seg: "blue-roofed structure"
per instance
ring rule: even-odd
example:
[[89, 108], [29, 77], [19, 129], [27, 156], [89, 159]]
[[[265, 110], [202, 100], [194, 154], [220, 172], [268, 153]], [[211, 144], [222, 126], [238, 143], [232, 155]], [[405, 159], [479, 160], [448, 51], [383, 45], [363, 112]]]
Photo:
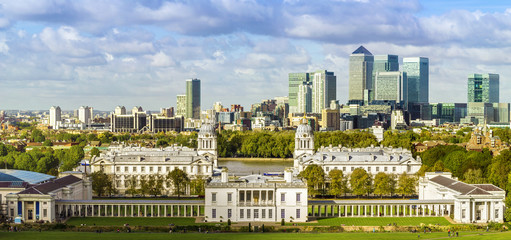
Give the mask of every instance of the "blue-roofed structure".
[[352, 54], [359, 54], [372, 55], [372, 53], [368, 51], [365, 47], [361, 46], [355, 50]]
[[0, 169], [0, 182], [26, 182], [30, 184], [37, 184], [48, 181], [52, 179], [57, 178], [55, 176], [34, 172], [22, 170], [10, 169]]

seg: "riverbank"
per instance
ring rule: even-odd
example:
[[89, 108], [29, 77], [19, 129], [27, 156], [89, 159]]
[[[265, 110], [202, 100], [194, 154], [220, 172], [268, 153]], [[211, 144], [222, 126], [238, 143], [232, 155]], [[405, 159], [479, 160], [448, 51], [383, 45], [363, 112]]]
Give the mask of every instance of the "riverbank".
[[287, 162], [295, 160], [292, 158], [233, 158], [235, 157], [231, 158], [224, 157], [224, 158], [221, 157], [217, 159], [221, 161], [264, 161]]

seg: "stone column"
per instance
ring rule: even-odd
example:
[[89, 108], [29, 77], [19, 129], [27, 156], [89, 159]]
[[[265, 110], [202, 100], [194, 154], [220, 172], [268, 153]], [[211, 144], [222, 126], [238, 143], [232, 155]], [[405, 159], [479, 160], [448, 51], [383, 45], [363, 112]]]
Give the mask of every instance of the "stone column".
[[476, 218], [475, 213], [475, 209], [476, 203], [474, 200], [472, 203], [472, 211], [471, 218], [471, 222], [475, 222], [476, 219], [475, 216]]
[[384, 215], [386, 218], [387, 214], [387, 205], [383, 205], [384, 209]]
[[371, 217], [375, 216], [374, 215], [374, 205], [371, 205]]

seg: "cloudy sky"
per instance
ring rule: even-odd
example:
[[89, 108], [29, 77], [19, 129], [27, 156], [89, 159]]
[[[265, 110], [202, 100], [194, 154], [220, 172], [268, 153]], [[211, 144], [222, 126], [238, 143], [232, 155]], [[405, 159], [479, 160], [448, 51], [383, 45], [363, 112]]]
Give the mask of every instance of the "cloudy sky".
[[202, 85], [202, 109], [210, 108], [214, 102], [219, 101], [225, 105], [240, 104], [249, 109], [252, 103], [277, 96], [288, 96], [287, 73], [326, 69], [337, 74], [337, 96], [341, 103], [348, 101], [348, 55], [361, 44], [374, 54], [396, 54], [402, 57], [422, 56], [430, 58], [430, 102], [466, 102], [466, 78], [469, 73], [500, 73], [500, 102], [511, 102], [511, 67], [511, 4], [504, 5], [508, 1], [438, 0], [410, 1], [388, 0], [340, 0], [332, 1], [268, 0], [264, 1], [204, 0], [199, 1], [121, 0], [98, 1], [92, 0], [0, 0], [0, 109], [46, 109], [55, 104], [66, 110], [76, 109], [81, 105], [88, 105], [100, 110], [113, 110], [117, 104], [131, 108], [136, 105], [152, 110], [176, 105], [176, 94], [184, 94], [186, 78], [200, 78]]

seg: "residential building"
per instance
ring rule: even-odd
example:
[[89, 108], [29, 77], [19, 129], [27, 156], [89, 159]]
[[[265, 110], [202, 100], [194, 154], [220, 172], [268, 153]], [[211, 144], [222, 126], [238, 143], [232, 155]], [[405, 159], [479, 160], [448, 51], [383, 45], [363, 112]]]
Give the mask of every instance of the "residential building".
[[468, 77], [468, 102], [498, 103], [499, 103], [499, 74], [494, 74], [489, 73], [487, 74], [470, 74]]
[[49, 124], [53, 129], [57, 128], [57, 127], [62, 120], [61, 115], [61, 108], [58, 106], [52, 106], [49, 111]]
[[312, 113], [321, 113], [322, 109], [327, 108], [332, 100], [336, 100], [336, 93], [337, 89], [336, 84], [336, 77], [333, 72], [329, 72], [326, 70], [319, 70], [310, 74], [312, 81]]
[[186, 117], [186, 95], [177, 95], [176, 108], [176, 116], [181, 116]]
[[308, 113], [312, 112], [312, 84], [308, 83], [304, 83], [301, 85], [299, 85], [298, 96], [297, 107], [297, 111], [295, 112], [302, 113]]
[[195, 79], [187, 79], [186, 82], [186, 118], [200, 119], [201, 105], [201, 88], [200, 81], [201, 80], [193, 78]]
[[408, 85], [408, 102], [417, 103], [429, 103], [429, 59], [422, 57], [411, 57], [409, 58], [403, 58], [403, 67], [402, 71], [407, 73]]
[[284, 174], [284, 178], [280, 177], [257, 175], [253, 175], [243, 176], [236, 179], [229, 179], [227, 169], [223, 169], [222, 173], [220, 178], [214, 178], [206, 185], [205, 192], [205, 217], [208, 222], [220, 222], [229, 220], [233, 222], [280, 222], [282, 219], [287, 222], [306, 222], [308, 217], [308, 198], [307, 185], [301, 180], [293, 176], [291, 170], [286, 170]]
[[361, 46], [350, 55], [349, 66], [349, 103], [359, 104], [364, 102], [364, 100], [367, 102], [369, 98], [368, 94], [369, 90], [373, 88], [372, 83], [372, 76], [373, 70], [374, 56], [367, 49]]
[[115, 114], [118, 115], [125, 115], [126, 113], [126, 108], [123, 106], [117, 106], [114, 111]]
[[92, 123], [92, 119], [93, 115], [92, 114], [93, 108], [91, 107], [85, 106], [81, 106], [78, 110], [78, 117], [80, 122], [86, 124], [86, 125], [90, 125]]

